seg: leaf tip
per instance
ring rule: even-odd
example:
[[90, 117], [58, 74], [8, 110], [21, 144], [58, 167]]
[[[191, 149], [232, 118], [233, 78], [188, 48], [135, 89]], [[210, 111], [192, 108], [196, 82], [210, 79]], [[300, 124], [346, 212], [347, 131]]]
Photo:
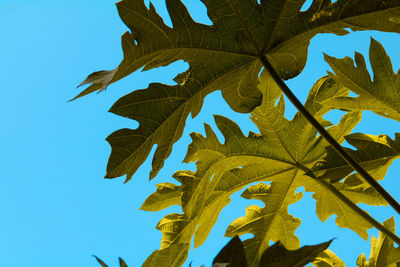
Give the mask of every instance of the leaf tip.
[[108, 267], [108, 265], [107, 265], [99, 258], [95, 255], [92, 255], [98, 262], [102, 267]]

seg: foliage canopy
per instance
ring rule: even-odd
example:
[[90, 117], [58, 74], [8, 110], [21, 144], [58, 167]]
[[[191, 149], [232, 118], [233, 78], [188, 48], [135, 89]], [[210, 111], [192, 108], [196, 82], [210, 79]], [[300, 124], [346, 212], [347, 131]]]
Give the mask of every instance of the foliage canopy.
[[[238, 218], [227, 227], [226, 236], [233, 237], [232, 242], [240, 243], [242, 259], [248, 266], [284, 266], [279, 257], [288, 261], [287, 266], [301, 266], [311, 261], [316, 266], [345, 266], [334, 253], [328, 250], [329, 242], [314, 246], [300, 248], [300, 241], [294, 233], [302, 221], [288, 213], [288, 206], [303, 197], [295, 191], [300, 187], [313, 194], [316, 204], [316, 213], [322, 222], [335, 214], [337, 226], [351, 229], [364, 239], [368, 238], [367, 230], [375, 226], [342, 200], [371, 205], [388, 205], [381, 195], [367, 183], [331, 148], [327, 142], [307, 120], [303, 113], [299, 112], [290, 120], [285, 117], [285, 101], [280, 88], [261, 59], [265, 56], [282, 79], [289, 79], [298, 75], [306, 65], [308, 48], [311, 38], [320, 33], [348, 34], [350, 30], [375, 30], [400, 33], [400, 0], [337, 0], [314, 0], [307, 11], [300, 11], [305, 1], [275, 0], [203, 0], [213, 25], [204, 25], [194, 21], [180, 0], [166, 0], [173, 27], [166, 26], [151, 4], [148, 9], [142, 0], [124, 0], [116, 3], [120, 17], [130, 30], [122, 35], [123, 60], [115, 70], [94, 72], [81, 85], [92, 84], [73, 99], [107, 88], [105, 87], [140, 69], [147, 70], [183, 60], [189, 63], [189, 69], [175, 77], [176, 85], [153, 83], [146, 89], [134, 91], [118, 100], [109, 111], [140, 122], [137, 129], [121, 129], [111, 134], [107, 139], [112, 148], [107, 168], [106, 179], [126, 175], [128, 181], [148, 156], [152, 147], [157, 145], [149, 178], [155, 177], [172, 151], [172, 146], [182, 135], [188, 115], [194, 117], [200, 112], [205, 96], [216, 90], [221, 90], [223, 97], [232, 109], [238, 112], [251, 114], [251, 119], [258, 129], [260, 134], [251, 132], [246, 136], [235, 122], [222, 116], [215, 115], [215, 123], [224, 137], [224, 143], [220, 142], [212, 128], [205, 123], [205, 136], [193, 132], [184, 162], [196, 162], [196, 171], [177, 171], [172, 177], [180, 184], [158, 183], [156, 191], [145, 200], [141, 210], [158, 211], [179, 204], [183, 212], [168, 214], [156, 226], [163, 234], [160, 249], [151, 254], [142, 266], [180, 266], [185, 262], [192, 238], [196, 248], [205, 241], [223, 208], [228, 205], [232, 194], [255, 182], [242, 193], [244, 199], [257, 199], [265, 203], [264, 208], [254, 205], [246, 208], [245, 216]], [[338, 143], [346, 141], [356, 149], [344, 148], [377, 180], [383, 179], [391, 163], [400, 156], [400, 137], [378, 136], [351, 132], [360, 120], [362, 111], [369, 110], [379, 115], [400, 121], [400, 72], [395, 73], [383, 46], [377, 40], [371, 39], [369, 56], [373, 72], [373, 80], [369, 73], [363, 56], [356, 52], [355, 63], [351, 58], [338, 59], [325, 55], [325, 59], [334, 71], [314, 82], [304, 106]], [[389, 266], [399, 261], [398, 251], [387, 236], [372, 240], [372, 250], [369, 262], [363, 254], [357, 262], [358, 266]], [[347, 111], [336, 125], [322, 117], [333, 108]], [[387, 220], [384, 226], [394, 233], [394, 220]], [[253, 237], [242, 242], [236, 236], [251, 233]], [[230, 253], [230, 244], [220, 252]], [[351, 90], [357, 97], [349, 96]], [[121, 259], [121, 266], [127, 266]]]

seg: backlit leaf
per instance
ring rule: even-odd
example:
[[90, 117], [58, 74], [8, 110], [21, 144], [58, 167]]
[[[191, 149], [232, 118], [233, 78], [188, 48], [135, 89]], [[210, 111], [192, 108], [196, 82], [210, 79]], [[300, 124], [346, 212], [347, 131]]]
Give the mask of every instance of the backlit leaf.
[[181, 205], [181, 192], [180, 187], [174, 184], [170, 183], [163, 183], [157, 185], [157, 191], [149, 196], [143, 204], [140, 209], [148, 211], [158, 211], [166, 208], [173, 205]]
[[345, 86], [360, 96], [356, 97], [337, 97], [326, 100], [322, 103], [331, 107], [346, 110], [369, 110], [385, 117], [400, 121], [400, 70], [395, 74], [389, 57], [381, 44], [375, 40], [371, 38], [371, 42], [369, 52], [369, 56], [374, 76], [372, 81], [371, 77], [366, 67], [366, 64], [363, 56], [356, 52], [355, 57], [356, 66], [351, 58], [347, 57], [343, 59], [338, 59], [325, 55], [325, 60], [329, 63], [335, 74], [329, 73], [332, 78], [339, 83]]
[[315, 267], [346, 267], [343, 261], [334, 253], [328, 249], [327, 249], [322, 252], [316, 257], [315, 258], [313, 262], [312, 262]]
[[158, 267], [162, 266], [179, 267], [185, 262], [189, 248], [188, 244], [177, 243], [168, 247], [164, 249], [154, 251], [146, 260], [141, 267]]
[[[378, 238], [372, 237], [371, 240], [371, 251], [370, 256], [368, 261], [363, 253], [357, 260], [357, 267], [378, 267], [382, 266], [387, 267], [396, 267], [400, 265], [400, 247], [394, 247], [394, 243], [391, 239], [384, 235], [380, 232]], [[393, 217], [383, 223], [385, 227], [394, 233], [395, 231], [395, 223]]]
[[194, 21], [180, 0], [167, 0], [166, 3], [173, 27], [167, 27], [151, 3], [148, 9], [142, 0], [124, 0], [117, 3], [120, 17], [130, 30], [122, 35], [123, 60], [116, 69], [109, 71], [101, 71], [91, 74], [81, 85], [92, 84], [75, 98], [97, 91], [102, 91], [110, 84], [140, 69], [147, 70], [182, 60], [190, 64], [190, 68], [176, 77], [177, 85], [152, 84], [145, 90], [137, 90], [125, 96], [115, 103], [110, 111], [118, 115], [139, 121], [139, 126], [136, 130], [124, 129], [115, 132], [107, 138], [112, 150], [107, 168], [106, 179], [127, 175], [128, 181], [148, 156], [153, 146], [157, 145], [153, 160], [150, 178], [154, 177], [162, 167], [166, 158], [170, 155], [174, 143], [181, 137], [187, 117], [191, 113], [193, 118], [200, 112], [205, 95], [220, 89], [224, 98], [236, 112], [249, 112], [261, 104], [262, 94], [257, 88], [259, 72], [262, 66], [258, 59], [261, 54], [266, 55], [283, 78], [288, 79], [298, 75], [306, 63], [308, 46], [312, 38], [319, 33], [348, 34], [347, 28], [354, 30], [376, 30], [392, 32], [400, 32], [399, 24], [400, 4], [399, 0], [369, 0], [357, 1], [339, 0], [335, 2], [328, 0], [314, 0], [308, 10], [300, 12], [305, 0], [294, 1], [290, 0], [269, 1], [243, 0], [203, 0], [213, 25], [208, 26]]
[[[194, 244], [196, 248], [205, 241], [216, 221], [221, 210], [228, 204], [233, 193], [254, 182], [271, 181], [271, 186], [260, 184], [249, 188], [242, 194], [246, 198], [261, 199], [265, 204], [264, 209], [253, 205], [247, 209], [245, 217], [236, 220], [227, 230], [227, 235], [232, 236], [253, 233], [255, 238], [243, 241], [249, 266], [257, 266], [262, 254], [268, 246], [270, 241], [280, 241], [292, 249], [297, 249], [300, 244], [294, 232], [300, 223], [299, 219], [293, 217], [287, 213], [288, 206], [301, 198], [302, 194], [294, 192], [303, 185], [307, 191], [315, 192], [314, 196], [324, 196], [317, 199], [317, 205], [331, 205], [330, 210], [316, 210], [322, 217], [337, 214], [337, 221], [345, 221], [339, 225], [352, 229], [365, 238], [366, 230], [371, 227], [333, 196], [305, 173], [326, 154], [326, 143], [300, 114], [296, 114], [292, 121], [284, 118], [284, 100], [278, 87], [267, 78], [264, 71], [261, 75], [260, 90], [264, 92], [263, 103], [252, 112], [252, 119], [258, 127], [261, 134], [249, 133], [246, 137], [236, 123], [222, 116], [215, 116], [215, 122], [226, 142], [221, 143], [209, 125], [205, 125], [206, 136], [195, 133], [191, 133], [192, 141], [184, 162], [196, 162], [196, 173], [191, 173], [188, 180], [196, 181], [181, 199], [186, 201], [182, 214], [169, 214], [161, 220], [157, 227], [163, 234], [161, 246], [163, 248], [179, 243], [190, 243], [194, 234]], [[344, 141], [344, 136], [348, 134], [361, 118], [360, 113], [354, 112], [345, 114], [337, 125], [333, 125], [321, 117], [330, 110], [316, 101], [339, 95], [346, 95], [348, 90], [339, 86], [326, 76], [313, 86], [306, 104], [315, 117], [324, 124], [329, 132], [340, 142]], [[346, 184], [338, 186], [339, 191], [349, 191], [362, 200], [364, 192], [354, 192]], [[343, 219], [361, 220], [357, 225]]]
[[[249, 266], [258, 266], [258, 261], [264, 251], [262, 248], [268, 248], [270, 239], [275, 242], [279, 241], [284, 244], [289, 249], [297, 249], [300, 245], [300, 240], [293, 234], [302, 221], [288, 214], [287, 206], [296, 202], [303, 196], [301, 192], [296, 194], [291, 186], [284, 183], [291, 183], [292, 179], [280, 179], [275, 181], [269, 186], [262, 183], [249, 187], [242, 193], [242, 197], [249, 199], [259, 199], [265, 203], [265, 207], [261, 208], [258, 206], [250, 206], [246, 208], [246, 216], [236, 219], [228, 228], [226, 232], [226, 236], [240, 235], [248, 233], [254, 234], [254, 237], [245, 241], [244, 244], [246, 248], [247, 260]], [[286, 194], [282, 193], [282, 188], [288, 189]], [[296, 171], [293, 171], [293, 176], [296, 176]]]

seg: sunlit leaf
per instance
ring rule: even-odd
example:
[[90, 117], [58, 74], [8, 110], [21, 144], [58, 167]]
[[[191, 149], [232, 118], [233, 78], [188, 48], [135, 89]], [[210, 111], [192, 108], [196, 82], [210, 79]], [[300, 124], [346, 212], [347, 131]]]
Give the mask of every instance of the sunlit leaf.
[[164, 249], [154, 251], [146, 260], [141, 267], [158, 267], [162, 266], [179, 267], [185, 262], [189, 248], [188, 244], [177, 243], [168, 247]]
[[118, 115], [139, 121], [139, 126], [136, 130], [124, 129], [115, 132], [107, 138], [112, 150], [107, 168], [106, 179], [127, 175], [128, 181], [141, 164], [145, 161], [153, 146], [157, 145], [153, 160], [150, 178], [154, 177], [162, 167], [166, 158], [170, 155], [173, 145], [182, 135], [186, 119], [191, 112], [193, 118], [200, 112], [205, 95], [220, 89], [224, 98], [236, 112], [249, 112], [261, 104], [262, 94], [257, 88], [259, 72], [262, 66], [258, 59], [262, 55], [266, 55], [284, 80], [300, 74], [306, 62], [308, 47], [311, 39], [318, 33], [348, 34], [347, 28], [354, 30], [376, 30], [392, 32], [400, 32], [399, 24], [400, 4], [399, 0], [370, 0], [356, 1], [340, 0], [333, 2], [329, 0], [314, 0], [308, 10], [300, 12], [305, 0], [294, 1], [290, 0], [269, 1], [243, 0], [203, 0], [213, 25], [208, 26], [194, 21], [180, 0], [168, 0], [166, 3], [173, 27], [167, 27], [151, 3], [148, 9], [142, 0], [124, 0], [117, 3], [120, 17], [130, 30], [122, 35], [123, 60], [116, 69], [109, 71], [101, 71], [91, 74], [81, 85], [92, 84], [75, 98], [97, 91], [102, 91], [110, 84], [142, 68], [146, 70], [166, 65], [182, 59], [190, 64], [189, 69], [176, 77], [177, 85], [152, 84], [145, 90], [137, 90], [125, 96], [115, 103], [110, 111]]
[[313, 262], [312, 262], [315, 267], [346, 267], [343, 261], [334, 253], [328, 249], [327, 249], [322, 252], [316, 257], [315, 258]]
[[335, 74], [329, 73], [337, 82], [345, 86], [360, 96], [356, 97], [337, 97], [323, 101], [323, 104], [336, 108], [346, 110], [369, 110], [385, 117], [400, 121], [400, 70], [395, 74], [389, 57], [381, 44], [375, 40], [371, 38], [371, 42], [369, 52], [369, 56], [373, 73], [373, 81], [368, 71], [364, 58], [360, 53], [355, 53], [355, 67], [354, 62], [351, 58], [347, 57], [343, 59], [338, 59], [325, 55], [325, 60], [329, 63]]
[[[242, 193], [242, 197], [249, 199], [258, 199], [265, 202], [265, 207], [261, 208], [257, 205], [246, 207], [246, 216], [236, 219], [228, 228], [226, 232], [226, 236], [240, 235], [248, 233], [254, 234], [254, 237], [245, 241], [244, 244], [246, 248], [247, 259], [249, 266], [258, 266], [258, 261], [264, 251], [262, 248], [268, 248], [270, 240], [283, 243], [289, 249], [297, 249], [300, 245], [300, 240], [293, 234], [297, 228], [301, 223], [299, 219], [289, 215], [287, 209], [288, 205], [297, 202], [302, 196], [301, 192], [296, 194], [292, 189], [290, 185], [284, 183], [291, 183], [292, 179], [281, 179], [273, 182], [271, 186], [261, 183], [250, 187]], [[293, 171], [293, 175], [296, 176], [296, 171]], [[282, 192], [288, 189], [286, 194]]]
[[[262, 253], [267, 249], [270, 240], [275, 241], [281, 240], [284, 245], [292, 249], [297, 249], [300, 244], [294, 232], [300, 223], [299, 219], [293, 217], [287, 213], [288, 206], [301, 198], [302, 194], [294, 192], [303, 185], [307, 191], [315, 192], [314, 197], [324, 196], [317, 200], [317, 205], [331, 205], [327, 212], [317, 209], [317, 213], [322, 217], [336, 214], [338, 221], [349, 218], [361, 221], [356, 225], [349, 222], [340, 225], [354, 230], [365, 238], [366, 230], [371, 227], [328, 192], [305, 172], [326, 154], [326, 143], [300, 114], [296, 114], [292, 121], [284, 118], [284, 100], [278, 87], [262, 73], [260, 88], [264, 95], [263, 104], [252, 112], [252, 118], [262, 134], [250, 133], [246, 136], [235, 122], [221, 116], [215, 116], [215, 122], [225, 141], [221, 143], [209, 125], [205, 125], [206, 136], [195, 133], [191, 133], [192, 141], [184, 162], [196, 162], [196, 173], [186, 173], [183, 177], [189, 176], [188, 181], [196, 181], [181, 199], [187, 201], [180, 215], [176, 213], [168, 215], [161, 220], [157, 227], [163, 234], [161, 245], [162, 249], [176, 243], [190, 243], [194, 234], [194, 244], [196, 248], [206, 240], [221, 211], [229, 202], [232, 194], [253, 182], [272, 181], [271, 187], [261, 184], [249, 188], [242, 194], [246, 198], [256, 198], [265, 202], [264, 209], [253, 205], [247, 209], [246, 216], [235, 221], [227, 230], [227, 236], [241, 235], [247, 233], [253, 233], [256, 237], [244, 241], [248, 266], [257, 266]], [[339, 86], [326, 76], [313, 86], [306, 104], [312, 114], [326, 126], [328, 131], [340, 142], [344, 141], [344, 136], [348, 134], [361, 118], [359, 113], [355, 112], [345, 114], [336, 126], [321, 117], [330, 110], [316, 101], [339, 95], [346, 95], [348, 90]], [[353, 192], [346, 185], [337, 188], [341, 191], [350, 191], [362, 200], [364, 192]]]
[[[400, 247], [394, 247], [394, 242], [389, 238], [380, 232], [378, 238], [372, 237], [371, 240], [371, 250], [369, 259], [368, 261], [363, 253], [357, 260], [357, 266], [360, 267], [396, 267], [400, 265]], [[394, 233], [395, 231], [395, 222], [393, 217], [383, 223], [386, 228]]]
[[158, 211], [166, 208], [173, 205], [181, 205], [181, 192], [180, 187], [174, 184], [170, 183], [163, 183], [157, 185], [157, 191], [149, 196], [143, 204], [140, 209], [148, 211]]

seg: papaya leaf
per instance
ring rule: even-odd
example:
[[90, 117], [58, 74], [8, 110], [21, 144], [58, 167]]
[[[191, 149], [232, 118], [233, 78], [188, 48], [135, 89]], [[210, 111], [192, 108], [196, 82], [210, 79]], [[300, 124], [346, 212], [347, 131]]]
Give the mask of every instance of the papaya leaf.
[[356, 52], [355, 57], [356, 66], [351, 58], [347, 57], [343, 59], [338, 59], [325, 55], [325, 59], [329, 64], [335, 73], [328, 73], [337, 82], [345, 86], [360, 96], [356, 97], [337, 97], [326, 100], [322, 103], [331, 107], [346, 110], [367, 110], [372, 111], [379, 115], [399, 121], [400, 121], [400, 70], [395, 74], [393, 70], [392, 64], [390, 59], [383, 47], [379, 42], [371, 38], [369, 52], [369, 56], [374, 76], [373, 81], [366, 67], [366, 64], [363, 56]]
[[163, 183], [157, 185], [157, 191], [149, 196], [142, 205], [140, 209], [148, 211], [158, 211], [166, 208], [173, 205], [181, 205], [181, 192], [180, 187], [174, 184], [170, 183]]
[[[382, 266], [389, 267], [396, 267], [400, 265], [400, 247], [394, 247], [394, 242], [389, 238], [381, 233], [380, 232], [378, 238], [371, 237], [371, 250], [369, 260], [368, 262], [364, 254], [361, 254], [357, 261], [357, 267], [378, 267]], [[390, 230], [390, 231], [395, 232], [395, 222], [393, 217], [383, 222], [384, 226]]]
[[277, 267], [299, 267], [304, 266], [309, 263], [313, 261], [321, 252], [327, 249], [332, 241], [328, 241], [317, 245], [309, 246], [304, 246], [296, 250], [287, 250], [279, 241], [272, 246], [265, 250], [261, 258], [260, 262], [260, 266]]
[[[102, 267], [107, 267], [109, 266], [105, 264], [102, 260], [97, 257], [98, 256], [93, 255], [98, 262]], [[122, 258], [119, 258], [119, 261], [120, 267], [128, 267], [128, 266]]]
[[314, 0], [307, 11], [300, 11], [305, 0], [294, 1], [218, 0], [201, 0], [206, 6], [213, 25], [208, 26], [194, 21], [180, 0], [171, 0], [165, 1], [174, 27], [167, 27], [151, 3], [148, 9], [142, 0], [124, 0], [117, 3], [119, 15], [130, 30], [122, 35], [123, 60], [116, 69], [109, 71], [99, 71], [90, 75], [81, 85], [92, 84], [73, 99], [98, 91], [102, 91], [110, 84], [140, 69], [147, 70], [166, 65], [182, 59], [190, 65], [189, 69], [175, 78], [178, 84], [173, 86], [158, 83], [152, 84], [145, 90], [137, 90], [125, 96], [115, 103], [110, 111], [118, 115], [139, 121], [139, 126], [136, 130], [124, 129], [114, 132], [107, 139], [112, 148], [107, 168], [106, 178], [113, 178], [126, 175], [128, 181], [148, 156], [152, 147], [157, 145], [153, 160], [150, 178], [154, 177], [162, 167], [166, 158], [170, 155], [173, 145], [182, 135], [186, 119], [190, 113], [194, 117], [200, 112], [205, 95], [220, 89], [223, 96], [232, 109], [239, 112], [249, 112], [261, 104], [262, 94], [257, 88], [259, 72], [262, 66], [258, 59], [262, 54], [267, 56], [283, 79], [292, 78], [300, 73], [306, 63], [308, 47], [311, 39], [318, 33], [348, 34], [347, 27], [354, 31], [363, 30], [376, 30], [392, 32], [400, 32], [397, 21], [400, 15], [400, 2], [396, 0], [377, 1], [373, 0], [355, 1], [339, 0], [335, 2], [328, 0]]
[[213, 267], [221, 266], [238, 267], [247, 267], [246, 257], [243, 245], [239, 237], [235, 235], [228, 243], [218, 254], [214, 259], [213, 262]]
[[119, 258], [120, 267], [128, 267], [128, 266], [122, 258]]
[[107, 267], [109, 266], [105, 264], [101, 259], [94, 255], [93, 255], [99, 264], [103, 267]]
[[[258, 261], [264, 251], [260, 248], [265, 248], [269, 246], [269, 239], [276, 242], [279, 241], [284, 244], [290, 249], [297, 249], [300, 245], [300, 240], [293, 234], [297, 228], [301, 223], [301, 220], [288, 214], [287, 206], [296, 202], [302, 197], [302, 192], [296, 193], [291, 190], [290, 186], [284, 183], [291, 183], [292, 179], [280, 179], [275, 181], [269, 186], [263, 183], [252, 186], [248, 188], [242, 193], [242, 197], [249, 199], [259, 199], [265, 203], [265, 207], [261, 208], [257, 205], [246, 207], [246, 216], [237, 219], [230, 225], [226, 231], [226, 236], [239, 235], [250, 233], [254, 234], [254, 237], [245, 241], [244, 245], [246, 248], [247, 261], [250, 266], [260, 266]], [[282, 188], [288, 189], [286, 194], [282, 193]], [[295, 170], [292, 174], [296, 175]]]
[[[261, 185], [249, 188], [243, 196], [249, 198], [257, 198], [250, 190], [262, 190], [262, 199], [266, 204], [265, 208], [250, 207], [244, 219], [233, 224], [227, 231], [228, 236], [258, 232], [254, 239], [244, 241], [248, 264], [256, 267], [262, 254], [268, 246], [270, 240], [276, 241], [281, 240], [285, 246], [295, 249], [300, 245], [294, 233], [301, 221], [287, 214], [287, 206], [301, 198], [301, 193], [295, 195], [295, 190], [302, 186], [318, 195], [325, 196], [316, 202], [332, 206], [328, 214], [318, 210], [324, 216], [338, 215], [338, 219], [348, 218], [363, 221], [344, 205], [331, 204], [339, 201], [332, 195], [330, 200], [326, 197], [329, 193], [313, 179], [304, 173], [325, 156], [327, 143], [318, 134], [302, 115], [298, 114], [291, 120], [284, 118], [284, 102], [280, 89], [268, 77], [264, 71], [260, 78], [260, 89], [263, 93], [263, 103], [252, 112], [252, 119], [260, 130], [260, 134], [250, 132], [246, 137], [237, 124], [223, 116], [215, 116], [215, 122], [225, 141], [221, 143], [209, 125], [205, 124], [205, 136], [195, 133], [191, 133], [192, 141], [184, 162], [196, 162], [196, 173], [182, 172], [186, 175], [175, 175], [175, 178], [183, 184], [179, 188], [189, 188], [181, 196], [182, 214], [169, 214], [161, 220], [157, 227], [163, 234], [161, 249], [179, 243], [190, 243], [194, 234], [194, 244], [196, 248], [204, 242], [216, 221], [221, 210], [229, 203], [231, 195], [251, 183], [271, 180], [271, 187], [265, 188]], [[336, 126], [322, 118], [330, 109], [315, 101], [339, 95], [346, 95], [348, 90], [338, 85], [326, 76], [315, 83], [306, 102], [311, 112], [326, 126], [328, 131], [340, 142], [344, 142], [344, 136], [348, 135], [361, 118], [360, 113], [354, 112], [345, 114]], [[354, 224], [346, 220], [342, 225], [354, 230], [365, 238], [371, 225], [362, 223]], [[259, 222], [246, 224], [246, 220], [253, 215]], [[364, 192], [354, 192], [355, 196], [361, 199]], [[197, 181], [190, 186], [184, 185], [188, 181]], [[345, 185], [338, 190], [351, 190]], [[270, 211], [270, 219], [265, 215]], [[186, 182], [181, 177], [186, 177]]]
[[334, 253], [328, 249], [326, 249], [317, 256], [312, 263], [316, 267], [346, 267], [343, 261]]
[[194, 172], [190, 171], [177, 171], [171, 176], [182, 184], [180, 186], [170, 183], [164, 183], [156, 185], [157, 189], [155, 193], [151, 194], [145, 201], [142, 205], [140, 209], [148, 211], [156, 211], [161, 210], [173, 205], [178, 205], [182, 206], [182, 209], [185, 210], [186, 205], [190, 198], [194, 190], [198, 184], [200, 179], [196, 176]]
[[[326, 157], [322, 160], [316, 163], [312, 168], [314, 176], [316, 176], [320, 179], [328, 179], [332, 181], [334, 186], [355, 203], [363, 203], [371, 205], [387, 205], [386, 201], [356, 173], [351, 174], [354, 170], [336, 154], [333, 150], [328, 147]], [[359, 150], [346, 149], [376, 180], [382, 180], [392, 162], [400, 156], [400, 138], [398, 133], [394, 141], [386, 135], [373, 136], [359, 133], [355, 133], [345, 137], [348, 143], [357, 148]], [[328, 195], [312, 195], [317, 201], [317, 213], [322, 221], [326, 220], [333, 212], [332, 208], [336, 209], [342, 204], [338, 203], [334, 205], [328, 203], [333, 203], [337, 202], [334, 198]], [[343, 216], [336, 219], [338, 225], [344, 227], [345, 224], [351, 224], [352, 212], [344, 210]], [[358, 221], [358, 228], [363, 224], [368, 225], [364, 221]], [[362, 237], [365, 239], [369, 236], [365, 233], [360, 232]], [[344, 178], [343, 182], [335, 182]], [[312, 191], [314, 189], [310, 188], [308, 190]]]
[[162, 266], [179, 267], [185, 262], [189, 248], [189, 244], [178, 243], [168, 247], [164, 249], [154, 251], [146, 260], [141, 267], [158, 267]]
[[[388, 135], [379, 135], [377, 136], [359, 133], [355, 133], [345, 137], [346, 141], [357, 149], [356, 151], [345, 147], [346, 151], [359, 161], [362, 167], [369, 171], [372, 176], [377, 180], [381, 180], [385, 175], [388, 168], [394, 160], [400, 157], [400, 133], [395, 133], [395, 140], [392, 140]], [[334, 182], [342, 179], [354, 171], [333, 149], [327, 147], [327, 155], [323, 160], [319, 162], [312, 168], [314, 175], [320, 178], [326, 178]], [[351, 179], [353, 184], [359, 184], [358, 180], [362, 180], [357, 174], [353, 174]]]

